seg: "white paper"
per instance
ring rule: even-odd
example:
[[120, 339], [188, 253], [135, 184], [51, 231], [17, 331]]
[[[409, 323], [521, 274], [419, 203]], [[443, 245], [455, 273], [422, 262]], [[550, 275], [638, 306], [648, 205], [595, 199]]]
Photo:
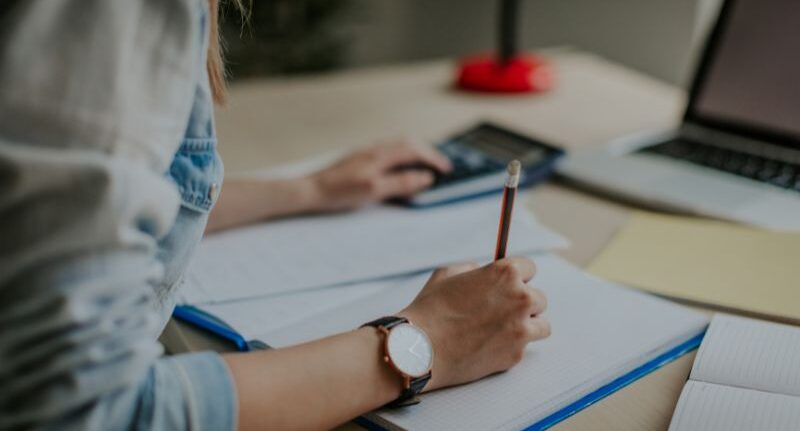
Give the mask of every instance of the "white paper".
[[[382, 205], [351, 213], [303, 217], [271, 222], [210, 236], [201, 242], [188, 272], [184, 301], [193, 304], [204, 304], [242, 299], [362, 281], [426, 270], [449, 263], [472, 260], [484, 261], [490, 259], [494, 251], [500, 210], [500, 199], [496, 196], [428, 209], [410, 209], [398, 206]], [[521, 205], [515, 210], [510, 233], [509, 254], [518, 254], [564, 247], [568, 244], [561, 236], [543, 227]]]
[[768, 322], [721, 314], [717, 314], [713, 319], [695, 360], [691, 375], [691, 379], [724, 385], [741, 387], [796, 396], [800, 396], [800, 328]]
[[[249, 337], [264, 341], [274, 347], [284, 347], [351, 330], [360, 326], [364, 323], [383, 316], [396, 314], [413, 300], [429, 278], [430, 272], [395, 278], [394, 279], [360, 283], [345, 288], [358, 289], [363, 294], [358, 298], [329, 307], [321, 313], [307, 314], [305, 319], [295, 321], [287, 324], [277, 323], [271, 328], [251, 333]], [[329, 295], [340, 288], [334, 286], [315, 293], [319, 301], [325, 300], [321, 295]], [[229, 314], [214, 314], [226, 320]], [[256, 300], [263, 303], [269, 302], [270, 298]], [[240, 326], [233, 325], [238, 331]], [[244, 311], [243, 307], [236, 311]], [[299, 294], [291, 294], [287, 296], [294, 296]]]
[[256, 339], [265, 332], [274, 331], [306, 320], [327, 310], [350, 303], [362, 298], [396, 285], [403, 279], [408, 277], [386, 279], [343, 286], [336, 286], [282, 294], [274, 296], [256, 298], [213, 304], [199, 305], [201, 309], [224, 321], [247, 339]]
[[[707, 324], [706, 316], [678, 305], [592, 277], [555, 256], [542, 255], [534, 257], [539, 271], [533, 283], [548, 295], [549, 308], [546, 314], [551, 321], [553, 332], [549, 339], [529, 345], [524, 361], [511, 370], [468, 385], [425, 394], [421, 404], [411, 408], [379, 412], [377, 419], [390, 422], [392, 428], [410, 429], [463, 430], [521, 429], [541, 419], [694, 335], [698, 334]], [[427, 278], [427, 273], [403, 279], [348, 304], [336, 307], [291, 326], [256, 334], [258, 338], [273, 346], [286, 346], [353, 329], [372, 319], [397, 312], [412, 300]], [[491, 294], [491, 286], [487, 286], [487, 295]]]
[[753, 390], [694, 381], [689, 381], [683, 390], [668, 431], [723, 431], [738, 430], [759, 431], [763, 430], [776, 431], [797, 431], [800, 424], [800, 397], [795, 397]]

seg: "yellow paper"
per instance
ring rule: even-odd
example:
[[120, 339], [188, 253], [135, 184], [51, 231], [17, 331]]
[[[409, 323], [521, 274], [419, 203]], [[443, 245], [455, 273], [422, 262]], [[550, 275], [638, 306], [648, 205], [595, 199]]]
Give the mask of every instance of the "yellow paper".
[[771, 232], [716, 221], [636, 212], [627, 226], [621, 230], [612, 242], [591, 264], [589, 270], [600, 276], [662, 295], [779, 317], [791, 320], [800, 320], [800, 234]]

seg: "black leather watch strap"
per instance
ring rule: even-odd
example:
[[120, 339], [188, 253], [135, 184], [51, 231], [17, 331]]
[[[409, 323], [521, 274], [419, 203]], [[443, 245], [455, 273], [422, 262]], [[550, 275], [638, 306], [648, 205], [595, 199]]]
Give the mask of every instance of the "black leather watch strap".
[[386, 407], [391, 408], [399, 408], [414, 405], [420, 403], [420, 399], [417, 395], [421, 392], [432, 376], [431, 371], [425, 375], [411, 380], [409, 388], [405, 389], [397, 399], [387, 404]]
[[[425, 375], [410, 379], [408, 387], [403, 389], [403, 391], [397, 399], [387, 404], [386, 407], [391, 408], [398, 408], [417, 404], [421, 401], [417, 395], [420, 393], [431, 378], [432, 373], [430, 371]], [[364, 324], [362, 327], [369, 326], [377, 328], [383, 328], [388, 331], [395, 326], [404, 323], [409, 323], [408, 319], [396, 316], [386, 316]], [[388, 351], [383, 353], [388, 356]]]
[[369, 326], [377, 328], [382, 327], [388, 330], [397, 325], [404, 323], [408, 323], [408, 319], [402, 317], [394, 316], [386, 316], [364, 324], [362, 327]]

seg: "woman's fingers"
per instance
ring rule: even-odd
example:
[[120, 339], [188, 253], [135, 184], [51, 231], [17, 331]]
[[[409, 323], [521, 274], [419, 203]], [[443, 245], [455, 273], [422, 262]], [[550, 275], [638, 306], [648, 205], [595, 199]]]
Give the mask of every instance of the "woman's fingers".
[[383, 199], [395, 197], [405, 197], [410, 196], [431, 186], [434, 181], [434, 176], [431, 172], [422, 170], [409, 170], [385, 175], [376, 180], [375, 187], [375, 194], [378, 199]]
[[423, 145], [406, 143], [400, 143], [398, 144], [386, 145], [377, 147], [376, 149], [378, 156], [377, 158], [381, 167], [386, 170], [390, 170], [394, 168], [411, 165], [422, 165], [430, 167], [440, 172], [449, 172], [452, 168], [451, 164], [448, 158], [431, 147]]
[[551, 329], [550, 322], [543, 317], [534, 317], [536, 318], [531, 318], [526, 321], [526, 325], [528, 336], [528, 341], [530, 342], [540, 340], [549, 337], [551, 334]]
[[525, 283], [531, 280], [536, 275], [536, 265], [531, 259], [524, 257], [508, 257], [489, 264], [489, 268], [491, 268], [498, 273], [501, 277], [506, 276], [514, 279], [518, 279]]
[[534, 288], [528, 288], [528, 293], [531, 298], [531, 305], [529, 309], [529, 316], [536, 316], [542, 313], [546, 310], [547, 306], [547, 299], [545, 295], [541, 290]]

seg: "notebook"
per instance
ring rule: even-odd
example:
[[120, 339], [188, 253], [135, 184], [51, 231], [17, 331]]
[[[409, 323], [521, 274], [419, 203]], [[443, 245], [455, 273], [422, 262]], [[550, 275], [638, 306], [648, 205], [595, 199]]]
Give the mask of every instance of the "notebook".
[[[488, 259], [495, 247], [501, 199], [494, 196], [445, 206], [421, 210], [389, 205], [378, 205], [355, 212], [302, 217], [275, 221], [209, 236], [200, 243], [187, 273], [182, 302], [195, 305], [214, 303], [299, 291], [427, 270], [452, 262]], [[560, 248], [569, 244], [562, 237], [539, 224], [529, 212], [520, 207], [512, 220], [513, 239], [509, 245], [510, 253], [516, 254]]]
[[[374, 429], [498, 430], [545, 429], [697, 346], [707, 323], [707, 316], [676, 304], [593, 277], [556, 256], [544, 254], [533, 256], [539, 269], [534, 284], [546, 292], [549, 302], [547, 314], [552, 324], [553, 332], [550, 338], [530, 345], [522, 362], [510, 371], [466, 385], [425, 394], [421, 404], [401, 410], [380, 410], [364, 417], [365, 424]], [[272, 329], [260, 331], [250, 325], [247, 335], [277, 347], [287, 346], [350, 330], [378, 317], [395, 313], [407, 305], [416, 295], [430, 274], [424, 273], [382, 282], [374, 291], [290, 325], [273, 325]], [[252, 306], [242, 304], [239, 310], [229, 307], [218, 316], [225, 320], [246, 319], [245, 313], [256, 318]]]
[[669, 431], [704, 430], [708, 431], [753, 430], [795, 431], [800, 429], [800, 328], [727, 315], [717, 314], [713, 319], [696, 357], [689, 381], [683, 389], [670, 425]]

